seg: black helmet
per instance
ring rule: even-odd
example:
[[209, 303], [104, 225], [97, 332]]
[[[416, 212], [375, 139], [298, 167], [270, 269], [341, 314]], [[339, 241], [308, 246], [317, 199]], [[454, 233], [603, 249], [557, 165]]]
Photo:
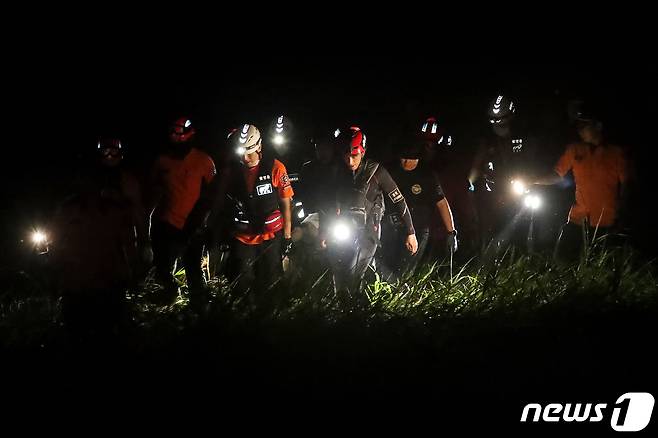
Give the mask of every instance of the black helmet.
[[489, 106], [488, 113], [490, 123], [495, 125], [507, 123], [512, 120], [516, 111], [516, 104], [508, 97], [501, 94], [492, 100]]

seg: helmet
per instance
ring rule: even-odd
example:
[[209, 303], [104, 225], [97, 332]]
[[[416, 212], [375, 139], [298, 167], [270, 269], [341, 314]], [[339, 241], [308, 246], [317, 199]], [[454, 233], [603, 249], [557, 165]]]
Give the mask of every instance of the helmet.
[[420, 137], [425, 140], [434, 142], [438, 142], [443, 135], [444, 131], [442, 124], [441, 127], [435, 117], [430, 117], [425, 120], [421, 126], [420, 133]]
[[196, 131], [192, 125], [191, 120], [186, 117], [181, 117], [175, 121], [171, 129], [170, 135], [172, 140], [175, 142], [180, 143], [189, 141], [194, 135]]
[[116, 166], [123, 159], [122, 150], [122, 146], [120, 140], [115, 138], [102, 138], [98, 140], [97, 146], [97, 150], [100, 155], [101, 161], [104, 165], [112, 166]]
[[568, 109], [570, 116], [577, 125], [585, 125], [589, 124], [594, 125], [601, 125], [601, 118], [598, 112], [591, 103], [589, 103], [582, 101], [570, 101]]
[[359, 127], [354, 126], [344, 129], [336, 129], [334, 136], [336, 141], [336, 145], [340, 153], [349, 153], [352, 155], [365, 154], [366, 150], [366, 136]]
[[278, 117], [277, 118], [275, 124], [274, 130], [275, 134], [283, 134], [284, 130], [284, 127], [287, 127], [288, 121], [289, 120], [285, 119], [285, 125], [284, 122], [284, 116], [282, 115]]
[[513, 117], [516, 111], [516, 107], [513, 101], [509, 98], [503, 95], [498, 95], [491, 103], [488, 110], [489, 119], [490, 123], [495, 125], [508, 123]]
[[119, 149], [119, 151], [122, 147], [121, 142], [119, 139], [113, 138], [102, 138], [98, 140], [97, 148], [98, 150], [111, 149]]
[[285, 143], [290, 140], [293, 130], [293, 126], [288, 116], [280, 115], [273, 121], [269, 128], [268, 135], [272, 143], [276, 146], [281, 146]]
[[[256, 126], [249, 124], [243, 124], [236, 142], [237, 144], [236, 153], [239, 155], [249, 154], [255, 152], [262, 144], [262, 139], [260, 131]], [[234, 133], [228, 135], [231, 138], [235, 137]]]

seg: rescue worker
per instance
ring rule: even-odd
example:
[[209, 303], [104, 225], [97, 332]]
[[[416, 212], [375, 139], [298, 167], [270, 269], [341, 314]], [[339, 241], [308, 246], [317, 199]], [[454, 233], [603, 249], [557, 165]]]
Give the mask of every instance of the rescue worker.
[[335, 212], [335, 181], [338, 165], [333, 136], [325, 135], [313, 139], [316, 158], [304, 163], [301, 170], [295, 198], [295, 204], [301, 204], [301, 223], [293, 229], [292, 235], [295, 247], [295, 253], [291, 254], [289, 270], [296, 279], [305, 282], [299, 289], [306, 290], [314, 284], [316, 280], [328, 267], [325, 251], [321, 251], [319, 233], [321, 218]]
[[79, 176], [73, 194], [62, 203], [53, 218], [51, 254], [55, 269], [57, 286], [62, 295], [62, 312], [64, 323], [77, 340], [88, 340], [90, 336], [111, 336], [125, 318], [125, 292], [130, 285], [137, 281], [142, 273], [134, 270], [141, 258], [142, 264], [149, 263], [148, 225], [138, 180], [123, 166], [123, 147], [118, 139], [105, 138], [98, 141], [96, 151], [97, 155], [95, 165], [85, 167]]
[[152, 218], [151, 234], [157, 280], [164, 288], [158, 301], [164, 304], [172, 304], [178, 297], [179, 291], [173, 273], [177, 258], [182, 257], [190, 299], [192, 305], [202, 304], [205, 292], [205, 284], [201, 264], [204, 243], [203, 229], [210, 208], [209, 187], [215, 177], [216, 171], [214, 163], [210, 156], [198, 148], [194, 143], [196, 131], [188, 117], [182, 117], [175, 121], [170, 132], [168, 149], [157, 159], [152, 171], [152, 178], [156, 200]]
[[[460, 230], [459, 253], [462, 257], [472, 256], [476, 249], [476, 242], [477, 232], [474, 209], [470, 194], [465, 188], [471, 164], [470, 152], [466, 150], [464, 142], [457, 143], [454, 133], [446, 129], [443, 119], [431, 116], [424, 120], [417, 131], [417, 138], [407, 138], [402, 141], [419, 143], [423, 146], [420, 158], [422, 166], [428, 168], [438, 176], [444, 196], [450, 200], [450, 207], [455, 225]], [[428, 253], [432, 259], [439, 258], [445, 255], [445, 241], [449, 237], [446, 233], [446, 228], [441, 216], [437, 214], [432, 214], [430, 220], [430, 242], [428, 246]]]
[[353, 300], [363, 302], [363, 296], [359, 291], [364, 276], [375, 255], [381, 236], [381, 223], [385, 206], [385, 198], [399, 215], [403, 227], [404, 245], [409, 253], [415, 254], [419, 248], [410, 211], [402, 193], [386, 169], [376, 161], [365, 158], [366, 148], [366, 137], [359, 127], [351, 127], [337, 131], [335, 140], [338, 153], [343, 162], [337, 173], [335, 182], [336, 204], [336, 213], [327, 217], [321, 224], [320, 233], [323, 247], [327, 247], [332, 266], [335, 290], [341, 297], [345, 293]]
[[406, 272], [412, 272], [420, 262], [426, 261], [424, 257], [430, 240], [430, 227], [433, 214], [437, 212], [447, 233], [446, 245], [448, 254], [454, 253], [457, 249], [457, 235], [450, 206], [444, 194], [436, 174], [421, 161], [422, 145], [412, 139], [399, 149], [398, 154], [399, 162], [389, 166], [391, 176], [400, 189], [412, 216], [418, 244], [418, 250], [414, 255], [405, 250], [404, 242], [406, 237], [404, 225], [398, 212], [387, 208], [384, 222], [382, 242], [383, 257], [382, 271], [386, 280], [396, 279]]
[[222, 173], [220, 184], [221, 190], [217, 196], [214, 212], [214, 217], [226, 212], [231, 215], [232, 231], [230, 270], [230, 279], [235, 282], [235, 287], [240, 294], [247, 294], [249, 300], [254, 300], [256, 295], [270, 289], [282, 276], [282, 256], [288, 253], [292, 246], [291, 199], [294, 195], [285, 166], [268, 151], [263, 149], [263, 141], [259, 128], [250, 124], [245, 124], [232, 135], [234, 151], [238, 158]]
[[514, 233], [514, 227], [519, 226], [514, 219], [519, 211], [520, 199], [512, 192], [513, 184], [519, 181], [527, 183], [533, 179], [535, 173], [533, 156], [535, 144], [515, 125], [516, 105], [508, 96], [498, 95], [491, 103], [488, 110], [491, 133], [482, 139], [468, 176], [469, 190], [473, 191], [476, 208], [481, 248], [489, 248], [488, 253], [495, 255], [513, 239], [518, 240], [526, 235], [522, 233]]
[[585, 106], [581, 106], [576, 116], [576, 128], [580, 141], [568, 145], [556, 164], [553, 174], [537, 179], [535, 183], [541, 185], [559, 184], [571, 171], [575, 184], [575, 201], [569, 212], [567, 223], [561, 229], [556, 250], [557, 257], [563, 260], [573, 260], [582, 253], [584, 240], [590, 241], [597, 231], [598, 237], [607, 234], [620, 222], [627, 194], [628, 168], [628, 161], [624, 150], [619, 146], [608, 143], [605, 138], [601, 118]]

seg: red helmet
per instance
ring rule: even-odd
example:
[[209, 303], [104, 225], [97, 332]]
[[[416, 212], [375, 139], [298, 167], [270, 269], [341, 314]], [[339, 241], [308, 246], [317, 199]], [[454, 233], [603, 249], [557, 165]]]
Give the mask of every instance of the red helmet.
[[366, 136], [359, 127], [352, 126], [346, 129], [337, 129], [334, 134], [337, 146], [341, 153], [349, 153], [352, 155], [365, 154], [366, 150]]
[[438, 142], [444, 133], [444, 128], [439, 123], [435, 117], [429, 117], [424, 121], [419, 132], [421, 139], [434, 142]]
[[195, 134], [196, 130], [192, 126], [191, 120], [186, 117], [181, 117], [175, 121], [171, 129], [170, 136], [173, 142], [179, 143], [186, 142], [190, 140]]

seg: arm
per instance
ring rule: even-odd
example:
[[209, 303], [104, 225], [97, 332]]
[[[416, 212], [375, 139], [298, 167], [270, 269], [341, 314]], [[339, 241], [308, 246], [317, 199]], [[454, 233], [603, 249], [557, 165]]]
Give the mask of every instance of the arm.
[[471, 186], [479, 179], [481, 175], [480, 175], [486, 149], [482, 146], [480, 146], [477, 151], [471, 166], [468, 177], [468, 180]]
[[411, 215], [405, 199], [397, 185], [386, 169], [380, 166], [375, 173], [374, 177], [382, 192], [392, 201], [393, 205], [398, 211], [406, 228], [407, 234], [405, 245], [407, 249], [410, 253], [415, 254], [418, 249], [418, 245]]
[[284, 222], [284, 238], [289, 240], [292, 236], [292, 217], [291, 198], [280, 198], [280, 203], [282, 211]]
[[393, 206], [398, 212], [406, 228], [408, 235], [415, 235], [415, 231], [411, 215], [405, 199], [397, 185], [386, 169], [380, 166], [377, 170], [374, 176], [378, 185], [384, 194], [391, 201]]
[[562, 175], [561, 177], [557, 172], [553, 172], [551, 173], [538, 178], [534, 181], [534, 184], [539, 185], [554, 185], [560, 183], [563, 179]]
[[292, 235], [292, 205], [291, 200], [294, 195], [294, 192], [290, 183], [285, 166], [280, 161], [275, 160], [272, 176], [273, 185], [276, 187], [280, 203], [280, 206], [284, 221], [284, 239], [290, 239]]
[[141, 246], [148, 243], [149, 235], [149, 216], [147, 213], [142, 197], [142, 191], [139, 183], [136, 178], [129, 174], [124, 174], [122, 183], [124, 192], [130, 201], [132, 218], [135, 226], [137, 240], [137, 244]]
[[534, 181], [534, 184], [541, 185], [552, 185], [560, 183], [564, 177], [573, 167], [574, 153], [572, 146], [567, 146], [565, 151], [556, 164], [552, 173], [539, 178]]
[[449, 204], [445, 198], [435, 203], [438, 210], [444, 225], [446, 229], [449, 233], [453, 232], [455, 230], [453, 216]]
[[210, 157], [206, 157], [205, 164], [205, 168], [200, 181], [201, 188], [199, 197], [187, 219], [185, 226], [189, 232], [195, 233], [206, 226], [209, 214], [212, 207], [213, 195], [217, 191], [216, 186], [220, 178], [216, 178], [216, 171], [214, 163]]

